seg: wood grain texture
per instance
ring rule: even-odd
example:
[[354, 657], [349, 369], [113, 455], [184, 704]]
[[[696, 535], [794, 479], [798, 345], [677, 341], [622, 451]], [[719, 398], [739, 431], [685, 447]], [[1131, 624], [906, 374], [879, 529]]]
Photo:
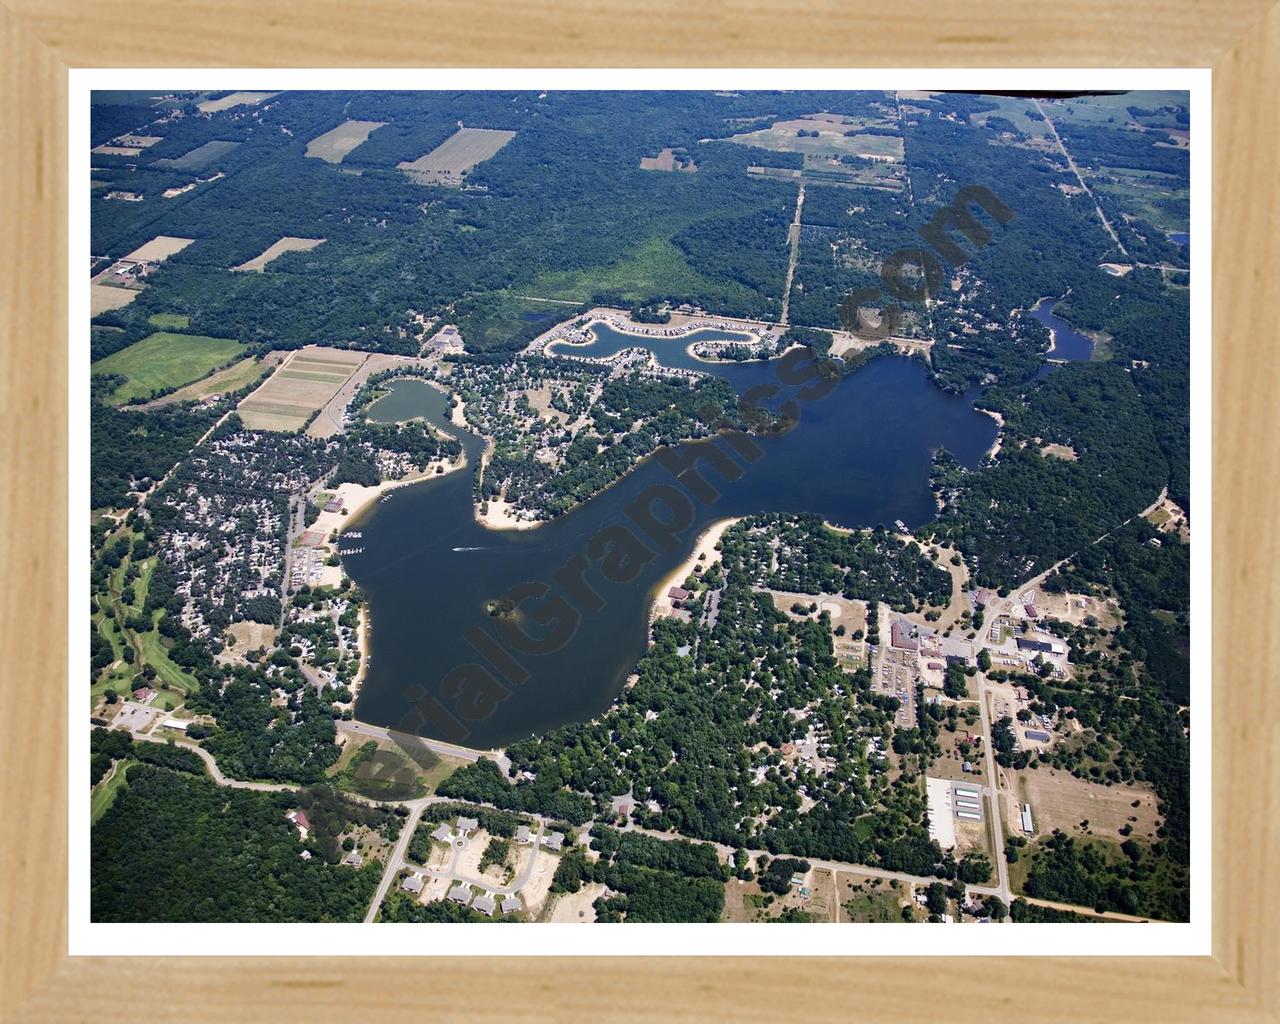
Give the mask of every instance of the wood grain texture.
[[1214, 67], [1214, 518], [1214, 624], [1216, 667], [1214, 682], [1215, 954], [1225, 969], [1275, 1011], [1280, 1004], [1280, 970], [1277, 966], [1277, 923], [1280, 919], [1280, 799], [1280, 729], [1275, 712], [1276, 674], [1267, 663], [1277, 641], [1277, 609], [1280, 605], [1280, 543], [1274, 530], [1254, 525], [1273, 522], [1280, 474], [1280, 366], [1274, 357], [1280, 301], [1273, 277], [1280, 262], [1280, 205], [1276, 199], [1280, 168], [1280, 85], [1280, 8], [1276, 8]]
[[1232, 46], [1271, 5], [1271, 0], [1220, 0], [1208, 7], [1198, 0], [1117, 3], [1112, 0], [939, 2], [935, 0], [903, 0], [891, 4], [842, 0], [713, 0], [701, 3], [661, 0], [626, 6], [593, 0], [516, 3], [487, 0], [370, 0], [354, 4], [343, 0], [221, 0], [202, 11], [187, 0], [146, 0], [130, 5], [127, 17], [116, 5], [75, 0], [6, 0], [28, 28], [72, 66], [375, 66], [748, 67], [752, 66], [905, 67], [934, 66], [1207, 66]]
[[[1036, 1018], [1078, 1021], [1276, 1021], [1280, 991], [1277, 877], [1280, 737], [1271, 708], [1278, 589], [1277, 536], [1268, 530], [1280, 475], [1276, 397], [1280, 371], [1267, 357], [1280, 314], [1272, 273], [1280, 261], [1277, 184], [1280, 15], [1267, 2], [1172, 0], [1126, 5], [1090, 0], [1059, 4], [811, 3], [743, 2], [691, 6], [663, 0], [627, 10], [575, 0], [540, 5], [296, 2], [233, 0], [198, 7], [178, 0], [142, 0], [127, 7], [62, 0], [11, 0], [0, 12], [3, 151], [0, 178], [5, 273], [0, 278], [0, 690], [5, 717], [0, 743], [0, 1014], [5, 1021], [119, 1020], [356, 1020], [563, 1021], [844, 1020], [938, 1021]], [[302, 63], [331, 66], [1178, 66], [1215, 66], [1214, 630], [1215, 957], [1194, 959], [974, 961], [649, 959], [461, 961], [384, 960], [76, 959], [66, 958], [66, 488], [66, 67], [71, 66], [288, 66]], [[761, 941], [782, 942], [787, 930], [765, 930]]]
[[25, 994], [43, 986], [66, 948], [66, 900], [56, 895], [66, 887], [66, 735], [60, 723], [66, 720], [67, 449], [66, 444], [67, 339], [66, 258], [67, 221], [65, 71], [61, 58], [22, 28], [11, 13], [0, 7], [0, 219], [5, 271], [0, 277], [0, 581], [0, 699], [6, 716], [0, 737], [0, 863], [6, 865], [0, 884], [0, 1006], [6, 1020]]

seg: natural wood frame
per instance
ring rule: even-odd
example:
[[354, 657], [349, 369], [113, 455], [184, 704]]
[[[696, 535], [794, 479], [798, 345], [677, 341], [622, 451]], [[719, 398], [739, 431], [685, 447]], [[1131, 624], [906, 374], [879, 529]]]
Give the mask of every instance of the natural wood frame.
[[[999, 1015], [1106, 1021], [1280, 1020], [1280, 890], [1265, 867], [1276, 862], [1280, 733], [1265, 702], [1277, 608], [1276, 539], [1267, 514], [1280, 473], [1276, 366], [1261, 361], [1253, 346], [1270, 344], [1280, 319], [1280, 294], [1264, 269], [1280, 266], [1275, 99], [1280, 93], [1280, 11], [1267, 0], [1233, 0], [1208, 6], [1186, 0], [1115, 5], [1107, 0], [953, 5], [909, 0], [888, 7], [866, 1], [688, 6], [664, 0], [626, 11], [581, 0], [553, 0], [549, 5], [379, 0], [369, 3], [228, 0], [196, 10], [181, 0], [140, 0], [124, 7], [81, 0], [0, 0], [0, 74], [4, 83], [0, 218], [6, 257], [0, 281], [0, 566], [0, 688], [5, 716], [0, 748], [0, 1020], [30, 1021], [100, 1018], [201, 1019], [420, 1019], [433, 1011], [471, 1019], [700, 1019], [773, 1020], [790, 1010], [815, 1019], [969, 1020]], [[66, 696], [66, 73], [73, 66], [291, 66], [320, 66], [1178, 66], [1214, 68], [1214, 628], [1214, 909], [1212, 957], [1123, 959], [1041, 958], [979, 964], [954, 959], [768, 960], [697, 959], [449, 960], [77, 958], [67, 957]]]

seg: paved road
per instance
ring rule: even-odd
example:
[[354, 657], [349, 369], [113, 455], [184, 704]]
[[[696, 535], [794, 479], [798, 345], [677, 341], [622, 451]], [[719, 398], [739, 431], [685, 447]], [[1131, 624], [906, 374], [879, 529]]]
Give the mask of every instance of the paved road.
[[[290, 783], [268, 783], [247, 781], [228, 778], [221, 772], [213, 756], [205, 749], [189, 741], [174, 739], [175, 745], [193, 752], [203, 760], [214, 782], [226, 787], [269, 792], [275, 792], [298, 789], [299, 785]], [[135, 740], [164, 744], [171, 742], [169, 737], [142, 732], [131, 732]]]
[[[371, 923], [401, 868], [405, 866], [407, 849], [425, 808], [431, 804], [449, 802], [449, 798], [432, 796], [410, 801], [378, 801], [362, 798], [355, 794], [346, 794], [352, 799], [372, 805], [403, 805], [410, 810], [396, 845], [389, 856], [380, 882], [364, 920]], [[941, 880], [935, 877], [918, 876], [864, 865], [813, 858], [806, 858], [813, 867], [834, 872], [846, 872], [926, 886]], [[194, 751], [205, 763], [214, 782], [228, 787], [264, 791], [296, 790], [298, 785], [253, 782], [231, 779], [223, 775], [209, 752], [189, 742], [177, 741], [177, 745]], [[421, 868], [426, 873], [476, 885], [503, 896], [517, 892], [527, 884], [538, 857], [531, 857], [519, 877], [508, 886], [496, 887], [487, 882], [458, 875], [453, 869], [457, 859], [456, 855], [448, 873]], [[1010, 900], [1006, 872], [1001, 870], [999, 887], [969, 885], [966, 890], [973, 895], [997, 895], [1008, 904]], [[703, 842], [682, 836], [629, 825], [626, 830], [634, 831], [665, 841]], [[1030, 900], [1041, 905], [1090, 914], [1092, 909], [1040, 900]], [[165, 744], [169, 739], [144, 733], [133, 733], [134, 739]], [[525, 816], [537, 821], [539, 840], [546, 827], [546, 819], [540, 815], [526, 812]], [[736, 848], [725, 844], [711, 843], [725, 858], [731, 857]], [[1144, 920], [1114, 913], [1103, 915], [1120, 920]], [[753, 857], [769, 855], [767, 850], [747, 849]], [[996, 862], [1003, 867], [1002, 851]]]
[[[863, 865], [807, 857], [803, 857], [812, 867], [826, 870], [860, 874], [865, 876], [906, 882], [918, 885], [926, 885], [945, 880], [934, 876], [920, 876]], [[631, 825], [622, 827], [624, 831], [632, 831], [666, 841], [680, 840], [713, 846], [723, 855], [731, 857], [737, 848], [732, 846], [665, 833]], [[967, 892], [982, 895], [999, 895], [999, 889], [986, 886], [966, 885]], [[753, 857], [765, 856], [774, 857], [768, 850], [746, 848], [746, 852]]]
[[532, 854], [519, 875], [510, 884], [503, 886], [494, 885], [491, 880], [471, 878], [462, 874], [457, 871], [457, 863], [463, 848], [455, 848], [448, 870], [435, 869], [405, 861], [405, 865], [434, 878], [444, 878], [454, 882], [461, 882], [484, 889], [499, 896], [504, 896], [519, 892], [528, 882], [538, 861], [539, 844], [546, 826], [544, 821], [539, 820], [539, 827], [532, 843]]
[[987, 707], [984, 673], [979, 672], [977, 676], [979, 706], [983, 737], [986, 771], [989, 784], [989, 804], [992, 832], [993, 858], [996, 864], [998, 884], [997, 894], [1007, 906], [1011, 903], [1007, 864], [1004, 852], [1004, 836], [1001, 820], [1001, 809], [1002, 800], [994, 757], [990, 717]]
[[406, 803], [409, 808], [409, 815], [405, 820], [397, 843], [387, 859], [386, 865], [380, 882], [364, 918], [364, 923], [372, 923], [390, 887], [404, 862], [404, 856], [415, 832], [422, 813], [428, 803], [433, 802], [433, 798], [424, 798]]
[[[396, 845], [388, 857], [384, 872], [364, 920], [372, 922], [398, 873], [406, 864], [407, 849], [425, 808], [431, 804], [449, 802], [451, 798], [430, 796], [408, 801], [378, 801], [346, 793], [349, 798], [373, 806], [406, 806], [409, 812]], [[865, 865], [805, 857], [813, 867], [834, 872], [845, 872], [925, 886], [941, 880], [936, 877], [915, 875]], [[194, 751], [205, 763], [213, 780], [218, 784], [234, 788], [273, 792], [299, 789], [297, 784], [251, 782], [227, 778], [220, 770], [208, 751], [188, 741], [176, 740], [176, 745]], [[448, 873], [419, 868], [436, 877], [447, 877], [479, 886], [503, 896], [515, 892], [527, 884], [537, 858], [532, 856], [519, 877], [508, 886], [496, 887], [485, 881], [466, 878], [454, 872], [456, 855]], [[981, 896], [996, 895], [1009, 905], [1011, 900], [1002, 848], [997, 855], [999, 883], [998, 887], [967, 885], [967, 892]], [[629, 824], [623, 830], [634, 831], [664, 841], [706, 842], [675, 834], [660, 832]], [[1040, 900], [1030, 900], [1041, 905], [1077, 912], [1092, 913], [1092, 909]], [[131, 733], [136, 740], [166, 744], [168, 738], [141, 733]], [[545, 816], [523, 811], [524, 816], [539, 823], [539, 839], [548, 825]], [[737, 848], [726, 844], [710, 843], [724, 858], [730, 858]], [[748, 849], [747, 853], [754, 857], [771, 854], [761, 849]], [[1121, 920], [1141, 921], [1116, 913], [1103, 915]], [[363, 735], [378, 735], [378, 727], [364, 727]], [[999, 834], [998, 811], [993, 809], [993, 819]], [[363, 723], [336, 723], [342, 728]], [[473, 761], [481, 752], [467, 751]], [[995, 779], [993, 766], [988, 763], [990, 778]], [[471, 801], [488, 807], [483, 801]], [[992, 746], [987, 742], [988, 757]]]
[[1131, 258], [1110, 222], [1109, 222], [1062, 140], [1053, 122], [1045, 113], [1038, 99], [1032, 99], [1033, 104], [1044, 119], [1068, 165], [1077, 178], [1081, 187], [1095, 205], [1095, 209], [1102, 224], [1117, 246], [1126, 258]]

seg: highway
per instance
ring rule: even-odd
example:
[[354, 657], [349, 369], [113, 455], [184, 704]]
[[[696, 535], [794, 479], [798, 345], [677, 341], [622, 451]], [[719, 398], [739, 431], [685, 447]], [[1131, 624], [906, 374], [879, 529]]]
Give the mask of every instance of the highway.
[[[388, 858], [384, 872], [364, 920], [371, 923], [401, 868], [408, 866], [430, 875], [473, 884], [500, 895], [518, 892], [528, 881], [538, 857], [531, 857], [519, 877], [507, 886], [494, 886], [489, 882], [456, 874], [457, 852], [447, 872], [428, 868], [406, 862], [408, 846], [426, 807], [432, 804], [450, 802], [449, 798], [432, 796], [406, 801], [382, 802], [362, 799], [353, 794], [346, 795], [370, 804], [388, 803], [405, 806], [410, 810], [396, 844]], [[865, 865], [811, 858], [805, 858], [813, 867], [824, 870], [857, 873], [866, 876], [926, 886], [941, 879], [887, 870]], [[196, 752], [209, 768], [213, 780], [220, 785], [263, 791], [297, 790], [297, 785], [250, 782], [227, 778], [219, 771], [213, 758], [207, 751], [190, 743], [179, 742], [178, 745]], [[967, 890], [976, 895], [996, 895], [1009, 904], [1007, 877], [1002, 869], [999, 888], [970, 885]], [[629, 825], [624, 828], [665, 841], [704, 842], [679, 835], [651, 830]], [[525, 817], [537, 820], [539, 827], [534, 843], [535, 852], [547, 822], [541, 815], [525, 812]], [[711, 843], [723, 857], [731, 858], [736, 848], [728, 845]], [[142, 733], [133, 733], [136, 739], [164, 744], [167, 739]], [[771, 856], [766, 850], [749, 850], [752, 857]], [[1054, 904], [1064, 909], [1090, 912], [1087, 908], [1077, 908]], [[996, 859], [1003, 866], [1002, 856]]]

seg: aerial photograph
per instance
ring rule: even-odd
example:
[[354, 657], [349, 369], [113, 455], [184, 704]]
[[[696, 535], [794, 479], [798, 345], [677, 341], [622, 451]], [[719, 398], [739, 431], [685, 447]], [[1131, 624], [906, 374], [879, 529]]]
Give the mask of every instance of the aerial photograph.
[[1191, 911], [1191, 535], [1190, 98], [1188, 92], [265, 90], [92, 92], [88, 128], [89, 278], [88, 364], [90, 525], [88, 723], [73, 715], [72, 743], [89, 746], [89, 921], [102, 923], [685, 923], [968, 924], [1189, 922]]

